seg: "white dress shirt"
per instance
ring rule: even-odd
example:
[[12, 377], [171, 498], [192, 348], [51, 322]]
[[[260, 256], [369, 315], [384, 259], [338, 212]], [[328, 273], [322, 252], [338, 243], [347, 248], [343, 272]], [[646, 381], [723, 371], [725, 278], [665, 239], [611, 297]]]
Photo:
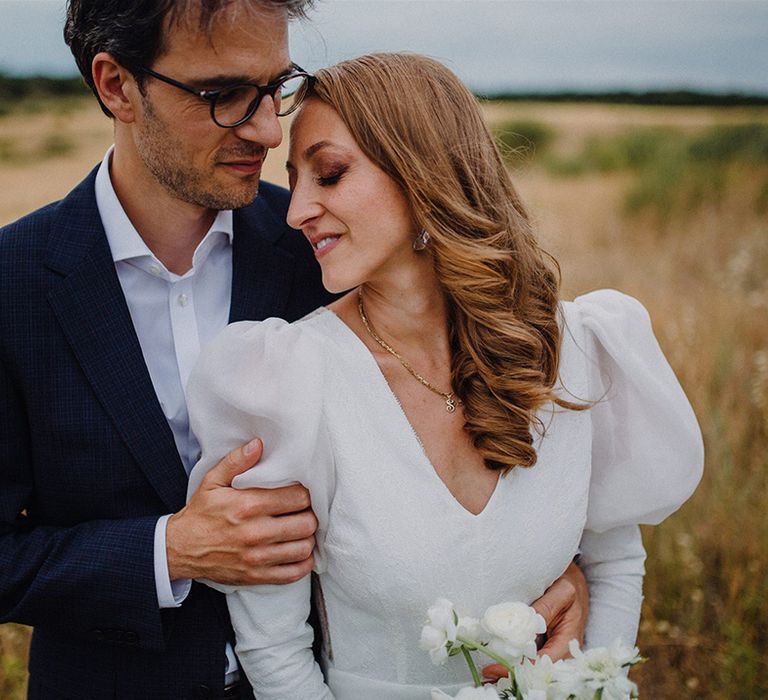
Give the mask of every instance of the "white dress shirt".
[[[188, 376], [203, 346], [228, 324], [232, 282], [232, 256], [233, 220], [231, 211], [220, 211], [206, 234], [195, 250], [191, 269], [181, 276], [170, 272], [148, 247], [127, 216], [112, 186], [109, 171], [113, 146], [106, 154], [96, 176], [95, 187], [96, 202], [112, 254], [120, 284], [124, 294], [156, 395], [173, 434], [177, 449], [188, 474], [199, 457], [199, 445], [190, 428], [185, 392]], [[192, 587], [189, 579], [170, 582], [165, 541], [166, 526], [170, 514], [160, 518], [156, 524], [154, 546], [155, 579], [159, 608], [179, 607]], [[228, 671], [237, 668], [231, 647], [227, 645]]]

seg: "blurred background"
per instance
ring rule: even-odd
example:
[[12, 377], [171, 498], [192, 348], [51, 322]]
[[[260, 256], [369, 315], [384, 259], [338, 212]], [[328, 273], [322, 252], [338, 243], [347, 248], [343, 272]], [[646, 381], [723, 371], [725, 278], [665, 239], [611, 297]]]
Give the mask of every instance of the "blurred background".
[[[662, 347], [691, 399], [704, 432], [707, 455], [705, 478], [691, 501], [660, 526], [643, 530], [648, 558], [643, 616], [638, 644], [648, 662], [632, 672], [644, 698], [760, 698], [768, 695], [768, 2], [711, 1], [705, 2], [568, 2], [319, 0], [310, 20], [293, 27], [292, 59], [309, 70], [373, 50], [416, 50], [444, 61], [477, 93], [544, 244], [561, 261], [565, 298], [599, 287], [616, 287], [639, 298], [649, 308]], [[0, 0], [0, 226], [66, 193], [100, 160], [111, 141], [111, 125], [82, 86], [61, 35], [65, 0]], [[28, 628], [8, 623], [0, 627], [0, 699], [16, 700], [25, 696]], [[265, 178], [285, 184], [283, 145], [266, 160]]]

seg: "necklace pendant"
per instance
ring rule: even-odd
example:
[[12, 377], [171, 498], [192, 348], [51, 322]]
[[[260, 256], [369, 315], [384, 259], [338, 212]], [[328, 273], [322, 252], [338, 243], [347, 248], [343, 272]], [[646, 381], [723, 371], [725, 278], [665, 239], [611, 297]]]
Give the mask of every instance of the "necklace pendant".
[[450, 413], [454, 413], [456, 409], [456, 402], [452, 395], [447, 397], [446, 398], [446, 411]]

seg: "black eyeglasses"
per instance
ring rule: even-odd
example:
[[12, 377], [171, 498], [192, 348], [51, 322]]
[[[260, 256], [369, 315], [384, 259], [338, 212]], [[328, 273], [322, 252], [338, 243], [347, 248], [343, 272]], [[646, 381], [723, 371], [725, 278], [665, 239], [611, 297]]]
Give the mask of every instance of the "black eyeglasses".
[[260, 85], [248, 82], [235, 84], [216, 89], [208, 90], [202, 89], [183, 83], [145, 67], [141, 67], [137, 70], [161, 81], [190, 93], [210, 103], [210, 113], [213, 120], [219, 127], [226, 128], [236, 127], [248, 121], [256, 111], [264, 96], [268, 95], [273, 99], [276, 116], [285, 116], [293, 112], [304, 98], [315, 79], [312, 75], [295, 65], [291, 72], [266, 85]]

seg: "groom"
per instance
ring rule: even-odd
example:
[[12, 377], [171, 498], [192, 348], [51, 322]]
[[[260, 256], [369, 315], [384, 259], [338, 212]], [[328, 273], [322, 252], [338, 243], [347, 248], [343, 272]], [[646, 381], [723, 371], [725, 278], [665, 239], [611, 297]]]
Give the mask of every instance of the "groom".
[[[274, 93], [283, 79], [298, 72], [287, 54], [287, 20], [304, 12], [305, 0], [70, 0], [65, 35], [86, 81], [113, 122], [115, 144], [101, 163], [70, 195], [0, 230], [0, 620], [34, 625], [28, 697], [42, 700], [228, 698], [253, 697], [232, 653], [233, 634], [222, 595], [190, 580], [203, 577], [226, 583], [287, 583], [310, 572], [315, 522], [304, 487], [241, 491], [231, 489], [232, 477], [256, 464], [262, 450], [258, 439], [227, 456], [211, 473], [188, 505], [184, 505], [187, 477], [199, 448], [189, 429], [183, 385], [201, 347], [228, 322], [277, 316], [294, 320], [327, 301], [311, 249], [299, 234], [285, 226], [288, 192], [258, 181], [263, 158], [282, 139]], [[556, 620], [555, 653], [583, 631], [585, 586], [575, 566], [538, 604], [549, 620]], [[218, 92], [244, 82], [261, 86], [234, 117]]]

